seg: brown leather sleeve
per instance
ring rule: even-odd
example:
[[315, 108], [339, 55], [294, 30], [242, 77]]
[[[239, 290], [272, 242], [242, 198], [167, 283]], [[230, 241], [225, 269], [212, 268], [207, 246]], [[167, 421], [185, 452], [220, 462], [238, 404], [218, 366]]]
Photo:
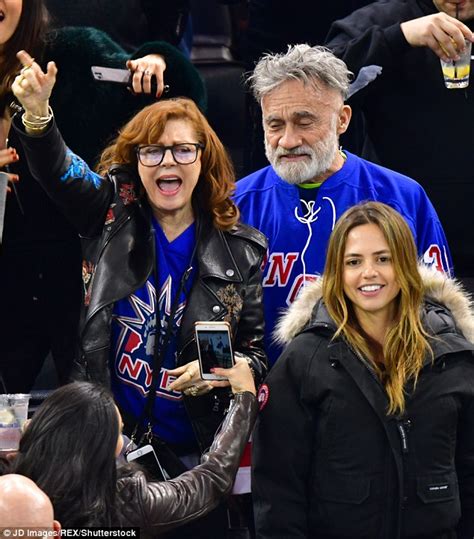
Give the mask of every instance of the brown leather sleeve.
[[217, 506], [222, 497], [230, 491], [238, 468], [241, 456], [254, 424], [258, 408], [255, 396], [247, 391], [236, 395], [228, 413], [209, 451], [203, 455], [200, 465], [172, 480], [163, 482], [148, 482], [140, 471], [131, 477], [119, 480], [118, 503], [120, 512], [123, 516], [127, 525], [139, 526], [144, 530], [155, 533], [161, 533], [202, 516]]

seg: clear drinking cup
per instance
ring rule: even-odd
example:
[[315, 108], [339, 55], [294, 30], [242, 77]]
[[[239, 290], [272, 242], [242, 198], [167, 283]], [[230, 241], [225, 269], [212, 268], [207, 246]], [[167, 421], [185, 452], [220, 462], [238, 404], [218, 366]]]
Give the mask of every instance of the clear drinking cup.
[[469, 85], [470, 66], [471, 58], [471, 51], [472, 43], [465, 39], [465, 48], [463, 52], [459, 53], [460, 59], [456, 61], [451, 60], [447, 62], [440, 60], [446, 88], [452, 89], [465, 88]]
[[28, 414], [28, 409], [30, 394], [0, 394], [0, 451], [14, 451], [18, 450], [22, 429], [26, 421]]

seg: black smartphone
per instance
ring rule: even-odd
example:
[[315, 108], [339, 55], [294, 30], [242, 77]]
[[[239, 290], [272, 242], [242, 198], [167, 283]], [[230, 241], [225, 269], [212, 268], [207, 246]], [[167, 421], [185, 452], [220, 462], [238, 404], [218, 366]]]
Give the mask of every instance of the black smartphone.
[[126, 460], [129, 462], [135, 462], [142, 466], [151, 476], [154, 480], [163, 481], [169, 478], [160, 463], [152, 445], [148, 444], [126, 454]]
[[199, 321], [195, 323], [195, 333], [198, 351], [198, 357], [200, 366], [201, 376], [203, 380], [224, 380], [227, 379], [216, 375], [211, 372], [213, 367], [230, 368], [234, 366], [234, 360], [231, 342], [230, 324], [224, 321], [218, 322], [209, 322]]

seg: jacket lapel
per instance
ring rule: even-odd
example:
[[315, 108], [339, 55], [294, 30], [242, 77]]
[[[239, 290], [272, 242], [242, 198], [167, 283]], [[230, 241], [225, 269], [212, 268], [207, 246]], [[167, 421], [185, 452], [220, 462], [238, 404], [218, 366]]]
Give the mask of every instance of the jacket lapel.
[[181, 343], [186, 344], [193, 338], [195, 320], [222, 320], [227, 311], [226, 307], [219, 294], [225, 285], [243, 282], [243, 278], [231, 251], [227, 240], [223, 232], [213, 227], [208, 223], [203, 224], [197, 251], [198, 267], [198, 274], [190, 295], [181, 326]]

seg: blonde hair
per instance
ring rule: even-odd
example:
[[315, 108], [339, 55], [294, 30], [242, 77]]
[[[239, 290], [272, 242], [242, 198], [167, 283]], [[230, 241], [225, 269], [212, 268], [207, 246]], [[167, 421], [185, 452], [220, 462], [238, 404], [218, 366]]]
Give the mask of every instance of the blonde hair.
[[104, 176], [113, 164], [127, 164], [138, 168], [136, 149], [137, 145], [155, 144], [162, 134], [168, 121], [175, 119], [184, 120], [190, 124], [198, 140], [204, 147], [201, 154], [201, 172], [199, 180], [193, 194], [193, 201], [196, 208], [200, 211], [212, 215], [213, 223], [216, 228], [223, 230], [229, 230], [236, 224], [239, 218], [239, 211], [231, 198], [235, 188], [235, 176], [232, 164], [224, 147], [206, 119], [192, 100], [185, 98], [175, 98], [157, 102], [141, 110], [121, 129], [117, 138], [103, 152], [97, 167], [97, 172]]
[[[405, 408], [405, 388], [408, 381], [412, 379], [415, 385], [427, 353], [432, 353], [421, 320], [421, 310], [424, 294], [424, 286], [418, 269], [417, 252], [410, 228], [401, 215], [389, 206], [376, 202], [367, 202], [355, 206], [346, 211], [337, 222], [329, 242], [323, 281], [323, 298], [329, 314], [338, 326], [334, 339], [341, 334], [357, 355], [361, 355], [370, 363], [385, 386], [389, 400], [388, 414], [404, 413]], [[373, 350], [367, 337], [363, 335], [351, 304], [344, 292], [343, 285], [344, 255], [348, 234], [353, 228], [366, 224], [375, 224], [381, 230], [390, 249], [394, 272], [400, 288], [396, 301], [396, 322], [389, 330], [383, 344], [385, 375], [374, 359]]]

